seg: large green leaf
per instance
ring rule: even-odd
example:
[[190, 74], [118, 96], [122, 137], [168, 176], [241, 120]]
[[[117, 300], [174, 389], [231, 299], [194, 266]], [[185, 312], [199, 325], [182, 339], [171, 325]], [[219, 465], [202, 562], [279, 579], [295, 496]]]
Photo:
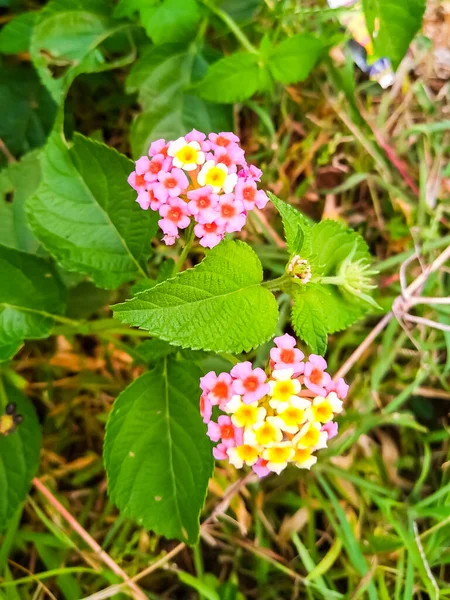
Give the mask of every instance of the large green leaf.
[[314, 273], [319, 273], [326, 276], [332, 275], [336, 275], [339, 267], [355, 248], [352, 258], [352, 263], [362, 259], [370, 263], [371, 259], [368, 247], [362, 236], [342, 223], [332, 220], [324, 220], [314, 226], [311, 232], [311, 239], [313, 255], [311, 262], [314, 267]]
[[64, 308], [64, 290], [51, 263], [41, 258], [0, 245], [0, 360], [7, 360], [13, 356], [25, 339], [39, 339], [47, 337], [50, 333], [54, 322], [51, 315], [61, 315]]
[[124, 26], [116, 24], [110, 17], [110, 8], [107, 0], [51, 0], [39, 14], [32, 33], [30, 51], [33, 62], [44, 84], [49, 89], [57, 104], [61, 103], [70, 85], [76, 76], [82, 73], [89, 73], [106, 70], [122, 63], [122, 57], [108, 63], [98, 47], [106, 38], [120, 30]]
[[202, 263], [136, 296], [132, 299], [113, 307], [115, 316], [123, 322], [140, 327], [173, 344], [196, 349], [238, 353], [251, 350], [269, 339], [274, 334], [278, 316], [277, 304], [273, 295], [261, 285], [263, 275], [261, 265], [256, 255], [248, 245], [239, 241], [224, 241], [209, 252]]
[[185, 47], [172, 44], [166, 44], [162, 46], [152, 48], [136, 62], [127, 80], [127, 91], [132, 92], [137, 91], [144, 110], [132, 124], [131, 139], [133, 155], [137, 157], [147, 153], [150, 143], [158, 138], [175, 139], [194, 128], [207, 133], [232, 129], [231, 107], [206, 102], [198, 97], [182, 93], [194, 78], [203, 76], [207, 69], [207, 63], [201, 55], [196, 55]]
[[389, 58], [395, 70], [405, 55], [413, 38], [421, 27], [426, 5], [426, 0], [362, 0], [368, 28], [373, 38], [374, 46], [377, 56]]
[[140, 7], [141, 21], [149, 36], [155, 44], [161, 44], [169, 42], [178, 42], [194, 35], [201, 15], [196, 0], [162, 0], [162, 2], [148, 2], [148, 0], [143, 0]]
[[0, 66], [0, 105], [2, 109], [2, 117], [0, 121], [0, 137], [12, 155], [18, 157], [44, 144], [51, 130], [56, 113], [56, 106], [47, 90], [42, 85], [34, 69], [30, 65], [10, 66]]
[[213, 469], [211, 447], [199, 411], [199, 378], [201, 373], [192, 362], [179, 363], [167, 359], [152, 371], [143, 375], [136, 380], [117, 398], [107, 424], [104, 457], [108, 478], [108, 487], [111, 498], [125, 516], [131, 517], [141, 525], [169, 538], [177, 538], [192, 544], [196, 543], [199, 532], [199, 516], [205, 499], [208, 481]]
[[10, 164], [7, 169], [0, 173], [0, 240], [3, 245], [34, 254], [39, 247], [39, 243], [33, 234], [27, 221], [25, 210], [25, 201], [37, 190], [40, 180], [40, 165], [38, 152], [31, 152], [24, 156], [20, 162]]
[[239, 102], [250, 98], [253, 94], [264, 86], [265, 78], [265, 74], [260, 64], [260, 58], [257, 54], [241, 52], [237, 52], [221, 59], [211, 65], [205, 77], [192, 88], [194, 92], [206, 100], [213, 102], [230, 103]]
[[309, 284], [302, 289], [296, 290], [294, 294], [294, 302], [292, 310], [292, 324], [297, 335], [309, 346], [313, 353], [324, 355], [327, 347], [327, 324], [323, 301], [323, 293], [320, 285]]
[[42, 166], [42, 182], [36, 193], [28, 202], [27, 211], [32, 229], [45, 248], [67, 269], [89, 275], [99, 287], [114, 288], [139, 276], [145, 277], [145, 261], [150, 252], [150, 242], [156, 231], [158, 214], [153, 211], [142, 211], [135, 201], [137, 195], [127, 183], [127, 178], [134, 164], [124, 156], [102, 144], [76, 134], [73, 146], [69, 149], [56, 131], [51, 137], [43, 153]]
[[[0, 531], [4, 529], [20, 505], [25, 499], [30, 487], [32, 479], [38, 469], [40, 458], [41, 433], [35, 410], [29, 399], [18, 390], [5, 382], [0, 381], [0, 386], [4, 385], [5, 398], [6, 402], [16, 404], [17, 414], [23, 415], [23, 422], [17, 427], [16, 431], [7, 436], [0, 435]], [[0, 416], [4, 413], [5, 405], [0, 400]]]
[[7, 54], [16, 54], [28, 51], [33, 27], [38, 14], [37, 12], [26, 12], [16, 16], [4, 26], [0, 32], [0, 53]]
[[208, 103], [197, 97], [178, 93], [166, 106], [144, 112], [139, 115], [133, 123], [131, 133], [131, 143], [134, 157], [138, 157], [146, 154], [151, 142], [160, 138], [171, 140], [176, 139], [194, 128], [207, 134], [213, 132], [228, 131], [232, 129], [232, 114], [228, 107], [221, 105]]
[[286, 85], [304, 80], [309, 74], [323, 51], [324, 47], [322, 42], [316, 38], [308, 34], [301, 34], [285, 39], [279, 44], [272, 47], [267, 57], [268, 65], [274, 79]]
[[165, 44], [161, 46], [152, 47], [140, 57], [133, 66], [126, 81], [126, 89], [128, 93], [138, 92], [138, 99], [144, 110], [155, 110], [159, 107], [167, 107], [179, 90], [186, 86], [190, 83], [192, 70], [195, 57], [193, 53], [186, 50], [185, 46]]

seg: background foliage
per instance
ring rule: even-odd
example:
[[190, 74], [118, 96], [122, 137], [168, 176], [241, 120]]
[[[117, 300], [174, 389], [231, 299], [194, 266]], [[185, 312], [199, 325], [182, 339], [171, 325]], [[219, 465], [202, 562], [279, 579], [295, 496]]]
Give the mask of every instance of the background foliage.
[[[212, 468], [209, 444], [197, 411], [199, 373], [230, 368], [231, 354], [250, 350], [249, 358], [262, 365], [268, 354], [266, 339], [292, 325], [313, 351], [326, 352], [332, 372], [364, 341], [401, 291], [400, 265], [417, 250], [428, 264], [449, 244], [448, 87], [448, 7], [431, 2], [404, 63], [400, 64], [423, 20], [423, 0], [362, 1], [376, 56], [388, 56], [399, 73], [392, 89], [384, 91], [358, 73], [343, 48], [348, 36], [337, 18], [344, 13], [315, 2], [242, 0], [50, 0], [0, 0], [0, 240], [0, 407], [13, 400], [25, 419], [12, 436], [0, 436], [0, 598], [100, 598], [97, 592], [121, 580], [120, 567], [132, 577], [176, 547], [172, 537], [193, 544], [139, 581], [146, 598], [358, 598], [407, 600], [449, 597], [450, 498], [448, 416], [450, 355], [450, 333], [428, 325], [450, 325], [448, 304], [415, 306], [412, 313], [429, 321], [401, 326], [395, 318], [363, 354], [348, 376], [352, 386], [339, 437], [310, 474], [287, 473], [252, 485], [232, 498], [228, 513], [217, 523], [199, 527], [238, 477], [233, 468], [220, 464], [213, 473], [204, 510], [205, 491]], [[240, 241], [225, 241], [206, 257], [195, 247], [187, 265], [196, 268], [169, 278], [181, 268], [174, 250], [157, 243], [155, 213], [141, 211], [125, 181], [133, 162], [158, 137], [175, 138], [194, 127], [204, 131], [236, 130], [253, 162], [264, 170], [263, 185], [275, 194], [265, 212], [252, 215]], [[378, 308], [361, 304], [338, 287], [320, 283], [274, 295], [260, 282], [282, 276], [289, 254], [308, 255], [316, 272], [326, 277], [355, 243], [356, 258], [376, 256]], [[430, 277], [422, 294], [428, 297], [449, 295], [448, 263]], [[218, 337], [196, 308], [197, 298], [187, 281], [210, 301], [224, 335]], [[117, 567], [105, 566], [89, 544], [72, 529], [76, 520], [109, 555]], [[224, 272], [231, 289], [226, 305], [218, 292]], [[63, 521], [55, 496], [70, 511], [73, 521]], [[408, 266], [408, 282], [422, 271], [417, 260]], [[110, 497], [101, 455], [107, 418], [105, 451]], [[261, 313], [245, 311], [247, 304], [258, 301]], [[127, 326], [142, 325], [160, 338]], [[42, 496], [42, 483], [56, 495]]]

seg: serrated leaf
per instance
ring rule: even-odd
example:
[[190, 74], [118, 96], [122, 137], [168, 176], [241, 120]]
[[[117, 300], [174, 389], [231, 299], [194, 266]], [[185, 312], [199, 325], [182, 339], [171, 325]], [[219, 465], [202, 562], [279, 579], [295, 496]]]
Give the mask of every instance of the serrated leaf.
[[42, 146], [45, 142], [51, 130], [56, 114], [56, 106], [47, 90], [41, 83], [34, 69], [28, 65], [21, 65], [15, 66], [3, 65], [0, 71], [0, 105], [2, 109], [2, 117], [0, 121], [0, 137], [12, 155], [17, 158], [35, 148]]
[[323, 51], [324, 47], [322, 42], [313, 36], [306, 34], [299, 34], [286, 39], [279, 44], [273, 47], [268, 56], [268, 66], [274, 79], [285, 85], [304, 80], [309, 74]]
[[211, 102], [228, 103], [240, 102], [249, 98], [257, 91], [263, 87], [264, 80], [262, 74], [262, 69], [259, 64], [259, 58], [257, 54], [238, 52], [237, 53], [224, 57], [211, 65], [205, 77], [193, 87], [194, 93]]
[[421, 26], [426, 6], [426, 0], [363, 0], [363, 8], [366, 18], [367, 26], [373, 38], [374, 47], [378, 57], [388, 57], [395, 71], [407, 52], [411, 42]]
[[323, 293], [316, 284], [308, 284], [304, 289], [295, 291], [292, 312], [292, 323], [296, 333], [310, 348], [313, 353], [323, 355], [325, 354], [327, 346], [327, 324], [322, 300], [323, 298]]
[[61, 315], [64, 308], [64, 297], [65, 293], [54, 268], [50, 262], [41, 258], [0, 245], [0, 360], [6, 360], [12, 357], [17, 351], [24, 339], [41, 339], [47, 337], [50, 333], [54, 323], [52, 315]]
[[232, 129], [232, 114], [227, 106], [208, 103], [197, 97], [179, 93], [165, 106], [158, 109], [150, 110], [140, 114], [132, 124], [131, 135], [131, 141], [133, 156], [138, 157], [146, 154], [151, 142], [162, 137], [167, 140], [176, 139], [194, 128], [208, 134], [212, 132], [227, 131]]
[[178, 352], [178, 348], [171, 345], [163, 340], [156, 338], [150, 339], [143, 342], [136, 347], [136, 350], [145, 363], [153, 364], [170, 355]]
[[352, 261], [356, 261], [360, 259], [364, 259], [370, 262], [371, 258], [368, 247], [362, 236], [352, 229], [348, 228], [345, 224], [332, 220], [324, 220], [314, 226], [311, 231], [311, 239], [313, 255], [311, 259], [311, 265], [313, 265], [315, 274], [328, 275], [335, 275], [339, 266], [350, 254], [356, 245]]
[[268, 196], [281, 216], [287, 245], [290, 255], [301, 254], [302, 258], [308, 258], [311, 254], [311, 226], [306, 217], [299, 212], [296, 208], [280, 199], [272, 193], [268, 191]]
[[43, 152], [42, 161], [42, 182], [36, 193], [28, 202], [27, 211], [30, 224], [36, 236], [47, 250], [53, 254], [65, 269], [86, 274], [100, 287], [111, 289], [140, 276], [145, 277], [144, 263], [150, 253], [150, 242], [156, 231], [158, 214], [153, 211], [142, 211], [135, 201], [137, 195], [127, 183], [127, 177], [133, 169], [133, 163], [115, 150], [78, 134], [74, 138], [74, 145], [70, 149], [55, 131]]
[[[3, 245], [30, 253], [35, 253], [40, 244], [33, 234], [26, 219], [25, 202], [38, 188], [40, 180], [39, 152], [32, 152], [25, 155], [20, 162], [10, 164], [7, 169], [0, 173], [0, 240]], [[9, 198], [8, 194], [12, 195], [12, 202]]]
[[213, 469], [211, 447], [199, 410], [199, 378], [201, 374], [197, 367], [191, 363], [166, 360], [153, 370], [139, 377], [117, 398], [107, 424], [104, 453], [104, 457], [108, 478], [108, 487], [111, 498], [125, 516], [132, 518], [144, 527], [168, 538], [178, 538], [192, 545], [197, 541], [199, 533], [199, 516], [205, 499], [208, 481]]
[[278, 316], [277, 304], [273, 295], [261, 285], [263, 275], [261, 264], [253, 250], [244, 242], [227, 240], [223, 242], [208, 252], [204, 261], [194, 268], [183, 272], [124, 303], [113, 306], [114, 316], [123, 322], [148, 330], [153, 334], [175, 345], [197, 349], [236, 353], [251, 350], [266, 341], [274, 334]]
[[171, 42], [178, 42], [194, 35], [201, 16], [199, 8], [196, 0], [164, 0], [160, 3], [149, 6], [148, 0], [142, 0], [140, 7], [141, 21], [148, 35], [156, 45]]
[[37, 12], [24, 12], [24, 13], [17, 15], [3, 27], [0, 33], [0, 53], [7, 54], [16, 54], [28, 51], [33, 27], [38, 14]]
[[335, 285], [314, 284], [315, 290], [315, 296], [321, 304], [322, 309], [326, 326], [327, 333], [334, 333], [343, 330], [351, 325], [364, 316], [367, 312], [368, 308], [366, 304], [355, 297], [347, 293], [339, 287]]
[[[32, 479], [38, 469], [40, 458], [41, 434], [40, 428], [34, 407], [27, 397], [18, 390], [5, 382], [0, 382], [4, 387], [5, 394], [7, 401], [16, 404], [18, 414], [23, 415], [23, 422], [17, 427], [16, 431], [7, 436], [0, 435], [0, 532], [4, 529], [20, 505], [25, 499], [30, 488]], [[0, 416], [4, 413], [5, 405], [0, 405]]]

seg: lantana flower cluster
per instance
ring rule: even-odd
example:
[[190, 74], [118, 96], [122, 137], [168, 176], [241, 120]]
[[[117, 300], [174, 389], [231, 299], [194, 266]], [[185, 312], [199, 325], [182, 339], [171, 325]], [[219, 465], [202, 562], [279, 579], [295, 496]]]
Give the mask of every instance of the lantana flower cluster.
[[[270, 350], [270, 361], [267, 371], [252, 366], [249, 361], [236, 364], [229, 373], [216, 374], [213, 370], [199, 380], [201, 389], [200, 410], [204, 421], [208, 426], [207, 434], [211, 440], [217, 444], [213, 449], [213, 456], [219, 460], [227, 460], [239, 469], [246, 465], [250, 466], [258, 476], [263, 477], [272, 472], [279, 474], [290, 464], [302, 469], [310, 469], [317, 461], [316, 451], [326, 447], [330, 439], [337, 435], [338, 426], [334, 419], [343, 409], [343, 401], [347, 395], [349, 387], [341, 377], [333, 381], [327, 370], [327, 361], [322, 357], [311, 353], [307, 358], [296, 345], [296, 339], [288, 334], [274, 338], [275, 347]], [[219, 417], [213, 421], [213, 407], [218, 407]]]
[[180, 230], [186, 229], [193, 220], [195, 224], [194, 231], [202, 246], [212, 248], [222, 240], [226, 233], [238, 232], [245, 226], [248, 212], [256, 207], [263, 208], [268, 201], [266, 193], [256, 187], [263, 173], [253, 165], [247, 165], [244, 152], [239, 143], [239, 138], [231, 132], [205, 134], [194, 129], [185, 136], [169, 142], [161, 139], [152, 143], [147, 156], [143, 156], [136, 161], [135, 170], [129, 175], [128, 182], [138, 192], [137, 201], [143, 210], [159, 211], [161, 218], [158, 222], [164, 234], [163, 241], [170, 246], [179, 238]]

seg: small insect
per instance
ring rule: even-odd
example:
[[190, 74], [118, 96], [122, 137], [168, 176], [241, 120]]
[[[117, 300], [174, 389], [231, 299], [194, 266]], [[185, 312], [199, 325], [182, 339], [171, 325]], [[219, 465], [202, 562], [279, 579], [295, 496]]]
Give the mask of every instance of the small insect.
[[15, 431], [17, 426], [23, 421], [23, 416], [19, 414], [16, 414], [16, 405], [13, 403], [9, 403], [6, 407], [5, 414], [0, 416], [0, 435], [7, 436], [11, 434]]

